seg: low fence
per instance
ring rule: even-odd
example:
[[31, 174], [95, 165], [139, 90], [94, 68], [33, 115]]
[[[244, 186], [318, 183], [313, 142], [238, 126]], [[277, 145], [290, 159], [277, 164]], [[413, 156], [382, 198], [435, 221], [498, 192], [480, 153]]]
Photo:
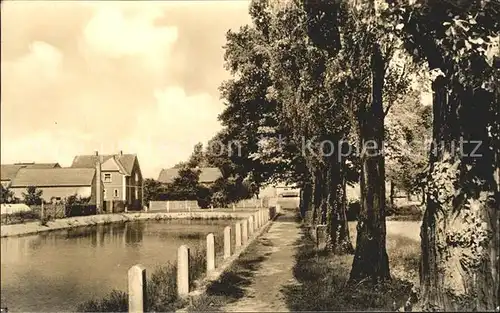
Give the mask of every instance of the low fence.
[[195, 210], [202, 209], [198, 205], [197, 201], [189, 201], [150, 201], [148, 209], [150, 211], [159, 211], [176, 212], [185, 212], [191, 210]]
[[[234, 225], [234, 235], [231, 226], [226, 226], [224, 230], [223, 241], [224, 252], [223, 259], [227, 261], [232, 256], [243, 251], [255, 233], [265, 225], [268, 221], [274, 217], [276, 210], [261, 209], [250, 215], [246, 220], [238, 222]], [[136, 313], [147, 312], [147, 285], [146, 268], [139, 264], [131, 267], [128, 272], [128, 311]], [[192, 281], [190, 281], [190, 269], [189, 265], [190, 259], [190, 248], [186, 245], [181, 245], [177, 251], [176, 290], [178, 298], [186, 298], [191, 292]], [[206, 237], [206, 258], [205, 279], [215, 272], [215, 270], [228, 266], [230, 262], [224, 262], [216, 269], [215, 237], [213, 233], [209, 233]], [[236, 243], [232, 250], [232, 242]], [[210, 277], [214, 280], [218, 277]]]
[[9, 213], [1, 215], [1, 221], [4, 225], [25, 223], [26, 222], [60, 219], [68, 217], [96, 215], [96, 205], [77, 205], [67, 206], [64, 204], [43, 204], [41, 205], [32, 205], [28, 207], [29, 209], [20, 210], [16, 212]]
[[[198, 205], [197, 201], [185, 201], [151, 201], [150, 200], [148, 210], [151, 211], [182, 212], [189, 212], [195, 210], [206, 210], [208, 209], [203, 209]], [[269, 207], [270, 201], [266, 197], [261, 199], [246, 199], [230, 205], [229, 209], [261, 208]]]

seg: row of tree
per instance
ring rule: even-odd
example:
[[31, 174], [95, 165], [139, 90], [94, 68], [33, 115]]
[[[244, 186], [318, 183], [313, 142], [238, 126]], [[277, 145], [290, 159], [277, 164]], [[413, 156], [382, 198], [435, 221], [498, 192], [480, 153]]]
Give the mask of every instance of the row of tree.
[[[448, 1], [401, 1], [294, 0], [290, 1], [252, 1], [250, 9], [253, 24], [227, 33], [225, 60], [227, 68], [235, 76], [220, 87], [226, 107], [220, 118], [225, 128], [213, 139], [228, 144], [236, 140], [243, 148], [237, 153], [229, 151], [230, 170], [242, 177], [250, 177], [257, 186], [278, 179], [298, 184], [303, 189], [301, 209], [312, 224], [327, 224], [329, 247], [334, 253], [353, 253], [346, 220], [346, 184], [359, 181], [361, 193], [361, 208], [358, 220], [356, 249], [350, 277], [352, 281], [369, 280], [376, 282], [391, 279], [385, 243], [386, 175], [399, 182], [408, 189], [417, 188], [425, 195], [426, 208], [422, 227], [421, 300], [424, 309], [458, 310], [464, 298], [476, 310], [497, 308], [500, 295], [498, 272], [499, 221], [498, 206], [500, 127], [498, 39], [499, 35], [499, 2], [494, 0]], [[429, 80], [433, 96], [431, 109], [420, 106], [419, 93]], [[418, 139], [426, 136], [428, 129], [433, 139], [423, 150]], [[403, 153], [408, 144], [420, 152]]]

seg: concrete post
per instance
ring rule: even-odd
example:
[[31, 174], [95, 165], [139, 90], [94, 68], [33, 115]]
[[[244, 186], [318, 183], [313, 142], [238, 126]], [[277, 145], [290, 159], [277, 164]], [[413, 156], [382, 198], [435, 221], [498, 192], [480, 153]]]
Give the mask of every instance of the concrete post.
[[280, 204], [276, 204], [276, 214], [279, 214], [281, 211], [281, 205]]
[[215, 269], [215, 252], [214, 235], [211, 233], [206, 236], [207, 248], [206, 253], [207, 253], [206, 257], [207, 261], [206, 266], [207, 273], [210, 272]]
[[147, 311], [146, 304], [146, 270], [143, 265], [138, 264], [131, 267], [128, 272], [128, 304], [129, 308], [128, 311], [132, 313], [141, 313]]
[[235, 245], [236, 249], [237, 249], [241, 247], [242, 240], [241, 225], [239, 222], [235, 224]]
[[235, 211], [236, 207], [234, 203], [232, 205], [233, 211]]
[[178, 296], [182, 298], [183, 297], [188, 295], [189, 291], [189, 249], [186, 245], [182, 245], [178, 248], [177, 257], [177, 288]]
[[167, 209], [167, 213], [170, 212], [170, 201], [167, 201], [166, 205]]
[[242, 244], [245, 246], [248, 240], [248, 224], [247, 220], [245, 220], [241, 223], [242, 227]]
[[213, 205], [211, 205], [211, 206], [211, 210], [213, 213], [214, 209]]
[[40, 218], [43, 222], [45, 214], [44, 209], [44, 202], [42, 198], [41, 205], [41, 209]]
[[257, 230], [259, 229], [259, 226], [258, 213], [255, 213], [254, 216], [254, 229]]
[[231, 255], [231, 228], [230, 226], [226, 226], [224, 229], [224, 259], [226, 259], [230, 257]]
[[248, 232], [250, 237], [253, 234], [254, 230], [254, 225], [253, 218], [251, 215], [248, 219]]

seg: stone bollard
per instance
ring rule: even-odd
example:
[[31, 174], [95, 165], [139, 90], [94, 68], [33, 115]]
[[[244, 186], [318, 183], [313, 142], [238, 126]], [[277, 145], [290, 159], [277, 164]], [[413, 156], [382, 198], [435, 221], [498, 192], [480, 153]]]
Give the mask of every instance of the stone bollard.
[[215, 269], [215, 254], [214, 235], [211, 233], [207, 235], [206, 239], [207, 243], [206, 258], [206, 267], [207, 273]]
[[226, 259], [230, 257], [231, 255], [231, 228], [230, 226], [226, 226], [224, 229], [224, 259]]
[[250, 237], [252, 235], [254, 231], [253, 227], [254, 227], [253, 217], [251, 215], [248, 219], [248, 232]]
[[143, 265], [138, 264], [131, 267], [128, 272], [128, 312], [135, 313], [141, 313], [147, 311], [146, 304], [146, 270]]
[[321, 251], [325, 250], [326, 249], [327, 241], [327, 225], [317, 225], [316, 228], [316, 245], [318, 250]]
[[186, 245], [182, 245], [178, 248], [177, 257], [177, 292], [179, 297], [184, 297], [188, 295], [189, 291], [189, 249]]
[[241, 225], [240, 223], [236, 223], [235, 226], [235, 245], [236, 249], [240, 248], [242, 243], [242, 236], [241, 229]]
[[241, 223], [242, 227], [242, 244], [245, 246], [248, 240], [248, 225], [247, 220], [245, 220]]

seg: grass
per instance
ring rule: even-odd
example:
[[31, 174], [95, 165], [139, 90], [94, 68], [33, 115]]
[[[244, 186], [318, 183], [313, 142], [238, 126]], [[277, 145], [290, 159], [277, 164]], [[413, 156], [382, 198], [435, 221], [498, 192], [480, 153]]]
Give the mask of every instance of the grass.
[[296, 264], [293, 269], [295, 278], [299, 281], [298, 285], [284, 287], [284, 292], [289, 309], [294, 311], [392, 311], [403, 306], [411, 293], [415, 278], [412, 271], [406, 278], [403, 272], [409, 269], [413, 269], [415, 253], [415, 242], [408, 238], [397, 236], [388, 240], [388, 252], [390, 257], [393, 280], [375, 285], [369, 282], [351, 283], [348, 280], [353, 258], [352, 255], [335, 256], [315, 251], [315, 243], [304, 230], [301, 241], [302, 245], [296, 256]]
[[[176, 279], [177, 267], [176, 263], [168, 263], [165, 265], [157, 268], [147, 280], [146, 284], [147, 288], [146, 306], [148, 312], [171, 312], [186, 306], [186, 301], [177, 296], [177, 283]], [[81, 312], [128, 312], [128, 293], [118, 290], [114, 290], [103, 298], [90, 300], [78, 305], [76, 311]], [[199, 280], [204, 277], [206, 269], [206, 249], [201, 246], [190, 250], [189, 269], [190, 290], [196, 288]], [[223, 249], [223, 244], [221, 240], [215, 240], [215, 250], [218, 255]], [[199, 237], [194, 235], [193, 238]]]

